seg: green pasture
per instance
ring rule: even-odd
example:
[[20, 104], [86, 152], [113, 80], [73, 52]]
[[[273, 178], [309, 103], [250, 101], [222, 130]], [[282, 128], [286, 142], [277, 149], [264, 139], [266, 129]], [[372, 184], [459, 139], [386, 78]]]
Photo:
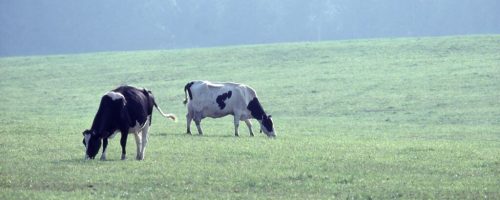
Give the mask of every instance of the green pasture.
[[[444, 37], [360, 40], [262, 45], [177, 50], [93, 53], [88, 54], [0, 58], [0, 199], [500, 199], [500, 35]], [[127, 160], [121, 162], [119, 136], [109, 141], [108, 161], [84, 161], [83, 130], [89, 128], [103, 94], [123, 83], [151, 89], [160, 107], [165, 111], [176, 114], [179, 119], [176, 123], [162, 117], [155, 111], [144, 161], [135, 161], [135, 138], [128, 137]], [[183, 85], [192, 80], [232, 81], [248, 84], [255, 89], [266, 112], [273, 115], [278, 138], [269, 140], [263, 133], [251, 138], [243, 122], [240, 126], [240, 137], [234, 137], [232, 117], [202, 120], [205, 136], [186, 135]]]

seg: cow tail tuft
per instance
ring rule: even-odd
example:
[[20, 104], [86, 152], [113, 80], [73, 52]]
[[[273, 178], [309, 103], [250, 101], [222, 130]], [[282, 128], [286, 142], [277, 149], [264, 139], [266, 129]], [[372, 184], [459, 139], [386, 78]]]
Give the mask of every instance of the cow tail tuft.
[[173, 120], [175, 122], [177, 122], [177, 118], [174, 114], [168, 113], [164, 113], [156, 103], [155, 101], [154, 104], [155, 108], [159, 111], [161, 115], [167, 118], [169, 118]]

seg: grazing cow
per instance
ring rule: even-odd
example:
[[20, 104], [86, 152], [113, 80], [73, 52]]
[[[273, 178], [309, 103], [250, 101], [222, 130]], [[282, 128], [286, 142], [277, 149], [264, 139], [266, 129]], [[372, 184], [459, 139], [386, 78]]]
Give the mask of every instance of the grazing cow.
[[101, 99], [100, 105], [90, 130], [83, 131], [84, 138], [83, 142], [86, 148], [86, 159], [94, 159], [101, 146], [101, 140], [103, 144], [101, 160], [105, 160], [108, 140], [112, 138], [117, 131], [121, 131], [121, 140], [122, 154], [121, 158], [123, 161], [126, 157], [126, 145], [128, 133], [133, 133], [135, 137], [137, 148], [136, 160], [143, 160], [146, 146], [148, 141], [148, 132], [151, 124], [153, 105], [165, 117], [170, 118], [175, 121], [176, 119], [175, 115], [163, 113], [156, 103], [153, 94], [149, 90], [127, 86], [121, 86], [103, 95]]
[[200, 124], [201, 120], [206, 117], [219, 118], [228, 115], [234, 115], [235, 136], [238, 136], [238, 127], [240, 121], [245, 121], [248, 127], [251, 136], [253, 136], [252, 125], [249, 119], [254, 118], [261, 124], [261, 129], [268, 137], [275, 137], [275, 133], [271, 116], [266, 114], [258, 100], [255, 90], [248, 86], [236, 83], [213, 83], [206, 81], [194, 81], [187, 83], [184, 89], [185, 93], [184, 105], [187, 103], [188, 112], [186, 116], [187, 120], [187, 133], [191, 135], [190, 127], [191, 121], [194, 120], [200, 135], [203, 134]]

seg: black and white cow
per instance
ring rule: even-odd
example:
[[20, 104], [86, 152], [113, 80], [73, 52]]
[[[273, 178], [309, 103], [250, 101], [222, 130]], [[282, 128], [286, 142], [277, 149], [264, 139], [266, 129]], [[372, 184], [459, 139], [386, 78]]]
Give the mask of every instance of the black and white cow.
[[131, 86], [121, 86], [103, 95], [101, 99], [100, 105], [90, 130], [83, 131], [84, 138], [83, 142], [86, 148], [86, 159], [94, 159], [101, 146], [101, 140], [103, 144], [101, 160], [105, 160], [108, 140], [112, 138], [118, 131], [121, 132], [121, 140], [122, 154], [121, 158], [123, 161], [126, 157], [126, 145], [128, 133], [133, 133], [135, 137], [137, 148], [136, 160], [143, 160], [146, 146], [148, 142], [148, 132], [151, 124], [153, 105], [165, 117], [170, 118], [175, 121], [176, 119], [175, 115], [163, 113], [156, 103], [153, 94], [148, 90], [140, 88], [136, 88]]
[[261, 129], [268, 137], [275, 137], [275, 133], [271, 116], [266, 114], [258, 100], [255, 90], [248, 86], [236, 83], [213, 83], [206, 81], [195, 81], [187, 83], [184, 89], [186, 98], [184, 102], [187, 106], [188, 112], [186, 116], [187, 120], [187, 133], [191, 135], [190, 127], [191, 121], [194, 120], [200, 135], [203, 134], [200, 124], [201, 120], [206, 117], [219, 118], [228, 115], [234, 115], [235, 135], [238, 136], [238, 127], [240, 121], [245, 121], [248, 127], [251, 136], [253, 136], [252, 125], [250, 119], [253, 118], [257, 120], [261, 125]]

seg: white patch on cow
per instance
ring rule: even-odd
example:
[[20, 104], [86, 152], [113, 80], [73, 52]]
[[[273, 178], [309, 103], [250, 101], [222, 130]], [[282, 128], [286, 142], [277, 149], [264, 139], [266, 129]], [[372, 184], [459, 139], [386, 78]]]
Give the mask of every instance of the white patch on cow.
[[91, 134], [85, 134], [84, 136], [86, 149], [87, 149], [89, 143], [90, 137], [91, 139]]
[[132, 127], [129, 128], [129, 133], [137, 133], [141, 131], [139, 130], [141, 130], [143, 126], [142, 127], [138, 121], [136, 121], [136, 124]]
[[139, 158], [137, 159], [139, 160], [143, 160], [144, 158], [146, 147], [148, 142], [149, 134], [148, 136], [149, 128], [150, 128], [149, 124], [146, 124], [143, 130], [142, 131], [142, 144]]
[[136, 159], [139, 160], [143, 160], [144, 158], [144, 152], [143, 152], [147, 143], [147, 138], [143, 138], [147, 136], [148, 138], [147, 133], [149, 129], [149, 124], [152, 116], [148, 116], [147, 119], [143, 125], [142, 125], [137, 121], [135, 126], [129, 128], [129, 133], [133, 133], [135, 137], [137, 149], [137, 154]]
[[91, 159], [90, 158], [87, 154], [87, 150], [89, 142], [91, 135], [92, 134], [86, 134], [84, 135], [85, 145], [85, 160]]
[[115, 92], [111, 91], [106, 94], [108, 96], [114, 101], [118, 99], [125, 99], [125, 97], [120, 93]]
[[102, 153], [100, 160], [106, 160], [107, 158], [106, 157], [107, 147]]

